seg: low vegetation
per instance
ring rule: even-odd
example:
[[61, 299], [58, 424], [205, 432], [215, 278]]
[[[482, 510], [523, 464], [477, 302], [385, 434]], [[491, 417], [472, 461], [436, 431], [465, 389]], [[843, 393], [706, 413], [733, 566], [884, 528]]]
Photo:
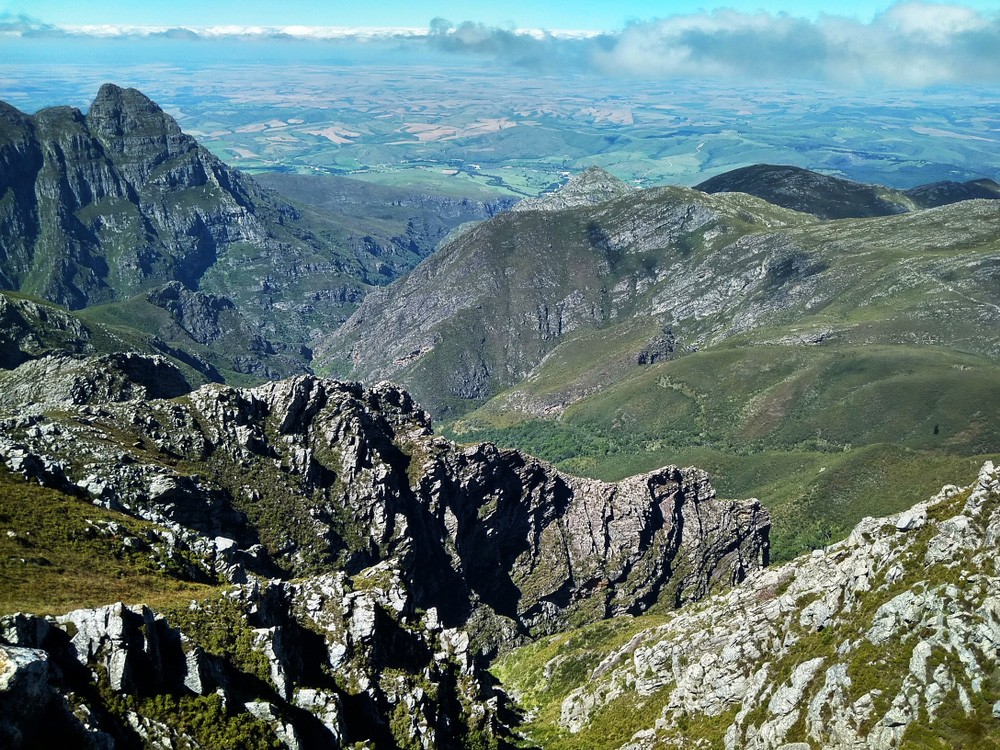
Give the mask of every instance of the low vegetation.
[[[897, 512], [932, 495], [944, 482], [966, 484], [985, 459], [1000, 453], [1000, 432], [988, 415], [1000, 408], [1000, 366], [984, 358], [933, 347], [882, 346], [859, 349], [833, 346], [794, 347], [756, 346], [716, 348], [634, 370], [615, 384], [548, 417], [507, 411], [491, 403], [442, 429], [445, 435], [464, 442], [487, 440], [535, 454], [569, 472], [611, 481], [669, 464], [707, 469], [721, 497], [759, 497], [774, 512], [773, 559], [780, 561], [843, 537], [861, 518]], [[559, 378], [570, 382], [565, 357], [553, 361]], [[586, 363], [578, 361], [575, 378], [586, 378]]]
[[166, 549], [158, 545], [152, 524], [100, 508], [82, 499], [23, 480], [0, 467], [0, 613], [29, 612], [36, 614], [61, 614], [78, 608], [102, 606], [119, 600], [128, 604], [146, 603], [155, 608], [186, 603], [209, 595], [216, 587], [192, 582]]

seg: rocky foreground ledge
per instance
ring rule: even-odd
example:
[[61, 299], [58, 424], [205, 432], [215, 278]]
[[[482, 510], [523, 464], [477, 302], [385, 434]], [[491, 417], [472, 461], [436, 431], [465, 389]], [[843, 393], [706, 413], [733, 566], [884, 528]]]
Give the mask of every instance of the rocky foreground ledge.
[[[555, 707], [555, 730], [584, 747], [595, 732], [607, 737], [611, 708], [626, 704], [641, 712], [619, 744], [624, 749], [724, 747], [728, 750], [757, 749], [996, 747], [1000, 733], [1000, 570], [996, 561], [1000, 536], [1000, 471], [986, 462], [973, 486], [945, 486], [937, 496], [899, 515], [862, 521], [847, 540], [780, 566], [752, 573], [742, 584], [655, 622], [638, 617], [615, 642], [585, 628], [565, 643], [591, 643], [586, 655], [554, 640], [520, 650], [499, 661], [506, 688], [529, 708]], [[562, 670], [583, 660], [590, 665], [575, 679], [565, 679]]]
[[[253, 736], [287, 747], [433, 747], [502, 746], [507, 730], [503, 695], [482, 668], [490, 658], [532, 639], [591, 621], [699, 600], [716, 585], [736, 583], [766, 564], [769, 516], [757, 501], [718, 501], [703, 471], [670, 467], [612, 484], [570, 477], [533, 458], [487, 444], [461, 447], [433, 435], [429, 418], [403, 390], [385, 383], [370, 389], [307, 375], [246, 390], [213, 385], [172, 399], [148, 399], [155, 385], [141, 380], [172, 365], [118, 368], [115, 359], [40, 358], [2, 375], [8, 416], [0, 419], [0, 454], [9, 469], [55, 489], [157, 524], [145, 539], [121, 538], [131, 550], [149, 547], [158, 560], [178, 560], [190, 579], [219, 585], [219, 594], [168, 620], [146, 608], [115, 605], [48, 618], [17, 614], [0, 620], [0, 734], [10, 747], [46, 741], [97, 747], [247, 746]], [[44, 397], [14, 405], [9, 394], [29, 393], [42, 376], [49, 378]], [[212, 716], [228, 739], [205, 735], [204, 716]]]

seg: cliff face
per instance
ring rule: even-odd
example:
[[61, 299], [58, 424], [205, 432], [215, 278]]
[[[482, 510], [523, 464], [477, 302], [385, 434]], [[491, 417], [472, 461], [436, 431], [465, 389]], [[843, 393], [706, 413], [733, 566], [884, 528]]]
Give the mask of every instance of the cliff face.
[[[516, 451], [501, 451], [488, 444], [462, 448], [432, 435], [428, 416], [402, 390], [384, 383], [372, 389], [306, 376], [245, 390], [211, 385], [174, 401], [143, 401], [151, 384], [165, 384], [165, 373], [140, 373], [134, 365], [120, 379], [145, 385], [118, 388], [119, 398], [111, 399], [108, 372], [121, 372], [124, 366], [106, 358], [92, 367], [50, 368], [48, 399], [43, 396], [4, 423], [3, 450], [59, 458], [64, 486], [80, 486], [108, 507], [205, 533], [264, 544], [269, 560], [292, 576], [338, 567], [352, 574], [385, 560], [394, 559], [420, 607], [437, 606], [448, 625], [465, 625], [480, 609], [507, 622], [511, 638], [531, 632], [550, 632], [581, 612], [588, 619], [647, 609], [670, 587], [670, 605], [700, 597], [716, 579], [731, 583], [766, 561], [767, 513], [755, 502], [719, 502], [703, 471], [670, 467], [616, 484], [573, 478]], [[7, 392], [23, 393], [22, 377], [37, 383], [41, 359], [7, 375]], [[74, 411], [73, 419], [44, 416], [56, 406]]]
[[195, 288], [210, 264], [232, 243], [262, 244], [268, 234], [255, 202], [266, 202], [261, 191], [243, 180], [180, 131], [175, 121], [140, 92], [103, 85], [87, 116], [69, 107], [48, 108], [30, 117], [5, 106], [0, 115], [4, 121], [0, 160], [4, 165], [0, 193], [6, 194], [0, 221], [6, 246], [2, 263], [8, 286], [75, 308], [129, 296], [159, 281], [175, 279]]
[[[566, 747], [590, 747], [591, 737], [605, 736], [609, 706], [627, 704], [639, 707], [619, 745], [634, 750], [698, 746], [698, 741], [728, 748], [851, 748], [992, 746], [996, 743], [1000, 688], [997, 682], [1000, 592], [994, 549], [1000, 526], [1000, 479], [993, 463], [986, 463], [973, 486], [946, 486], [937, 496], [893, 517], [865, 519], [845, 541], [777, 567], [754, 573], [741, 585], [656, 623], [640, 617], [602, 644], [599, 629], [563, 635], [560, 641], [537, 645], [511, 655], [499, 668], [508, 689], [524, 697], [526, 709], [556, 705], [554, 728]], [[570, 678], [566, 666], [582, 662], [589, 665]], [[571, 644], [601, 644], [587, 653]]]
[[[218, 366], [262, 378], [282, 377], [302, 371], [310, 353], [295, 351], [341, 325], [372, 286], [385, 285], [416, 266], [454, 226], [486, 218], [512, 205], [507, 199], [482, 202], [406, 194], [349, 180], [332, 183], [297, 175], [274, 175], [264, 179], [288, 193], [289, 200], [222, 162], [182, 131], [175, 120], [139, 91], [104, 84], [86, 114], [69, 107], [53, 107], [28, 115], [0, 102], [0, 288], [22, 292], [76, 309], [121, 301], [167, 284], [181, 283], [187, 290], [228, 298], [259, 337], [294, 347], [286, 353], [296, 361]], [[133, 324], [125, 310], [119, 323]]]
[[[426, 747], [465, 747], [471, 731], [497, 738], [503, 730], [482, 661], [532, 638], [583, 622], [696, 600], [716, 585], [734, 583], [766, 563], [768, 514], [756, 501], [719, 501], [702, 471], [669, 467], [615, 484], [571, 478], [532, 458], [488, 445], [460, 447], [432, 435], [429, 418], [403, 390], [385, 383], [371, 389], [307, 375], [246, 390], [214, 385], [168, 400], [155, 400], [171, 366], [163, 359], [139, 368], [137, 354], [127, 368], [113, 359], [79, 360], [70, 369], [45, 356], [5, 374], [10, 416], [1, 423], [0, 452], [8, 468], [51, 487], [157, 524], [174, 551], [183, 551], [192, 580], [230, 582], [236, 589], [160, 621], [151, 611], [124, 607], [79, 611], [54, 621], [7, 619], [5, 639], [13, 647], [44, 652], [9, 651], [10, 659], [51, 660], [61, 669], [47, 679], [88, 706], [94, 721], [68, 721], [60, 731], [104, 734], [127, 746], [138, 736], [163, 737], [174, 731], [148, 704], [120, 706], [88, 697], [89, 681], [73, 670], [94, 664], [113, 693], [164, 694], [240, 701], [287, 746], [327, 746], [367, 739], [381, 746], [414, 742]], [[227, 621], [236, 638], [229, 647], [204, 635]], [[152, 658], [165, 684], [145, 684], [144, 666]], [[46, 367], [47, 397], [30, 390]], [[62, 712], [65, 704], [51, 697], [50, 711]]]

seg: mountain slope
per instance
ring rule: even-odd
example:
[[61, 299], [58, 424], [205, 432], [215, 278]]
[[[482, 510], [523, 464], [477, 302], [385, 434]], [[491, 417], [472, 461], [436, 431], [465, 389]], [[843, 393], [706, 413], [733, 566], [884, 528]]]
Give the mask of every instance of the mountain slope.
[[221, 250], [231, 243], [262, 243], [267, 233], [253, 206], [260, 193], [204, 150], [151, 101], [135, 90], [124, 90], [109, 84], [102, 87], [87, 116], [69, 107], [52, 107], [29, 117], [5, 105], [2, 112], [4, 124], [0, 156], [6, 168], [0, 190], [6, 195], [2, 221], [3, 236], [9, 239], [1, 262], [6, 285], [74, 308], [131, 295], [153, 283], [176, 279], [195, 287]]
[[[137, 357], [72, 360], [49, 354], [2, 375], [0, 454], [9, 471], [32, 481], [18, 492], [64, 508], [65, 521], [42, 536], [20, 525], [0, 545], [25, 552], [2, 570], [81, 558], [82, 551], [106, 549], [146, 571], [161, 564], [175, 575], [160, 602], [167, 619], [144, 607], [115, 604], [61, 614], [75, 602], [91, 605], [96, 586], [74, 594], [56, 576], [51, 593], [2, 586], [0, 597], [10, 614], [0, 620], [0, 736], [17, 747], [23, 738], [73, 745], [110, 736], [120, 748], [166, 739], [227, 747], [276, 738], [280, 746], [318, 748], [368, 742], [380, 747], [460, 748], [488, 740], [495, 747], [506, 731], [485, 667], [486, 659], [538, 635], [624, 613], [668, 610], [744, 578], [767, 562], [768, 514], [757, 501], [718, 501], [703, 471], [668, 467], [615, 484], [569, 477], [526, 455], [485, 445], [461, 448], [432, 435], [428, 416], [401, 390], [386, 383], [373, 389], [305, 376], [244, 390], [214, 384], [193, 392], [153, 392], [179, 373], [164, 361]], [[182, 582], [203, 584], [186, 590], [207, 597], [192, 606], [169, 595]], [[14, 613], [28, 604], [62, 610], [54, 619]], [[210, 727], [237, 735], [247, 723], [257, 728], [242, 740], [211, 738]], [[2, 496], [0, 514], [8, 525], [21, 518]], [[138, 575], [136, 595], [158, 586]], [[29, 706], [17, 705], [23, 695], [35, 695]], [[88, 516], [86, 503], [105, 507]], [[221, 707], [205, 703], [221, 695]]]
[[[354, 317], [317, 349], [318, 363], [361, 378], [395, 378], [408, 385], [437, 414], [450, 407], [460, 410], [524, 379], [558, 343], [582, 336], [582, 331], [625, 324], [631, 335], [648, 337], [636, 349], [670, 329], [678, 354], [756, 331], [754, 343], [797, 336], [825, 341], [939, 344], [993, 357], [1000, 350], [992, 323], [999, 298], [991, 270], [1000, 215], [997, 201], [968, 201], [927, 211], [839, 223], [817, 222], [742, 194], [709, 196], [677, 187], [644, 191], [592, 207], [549, 212], [527, 211], [501, 215], [449, 245], [401, 282], [370, 297]], [[948, 317], [930, 314], [942, 303], [949, 305]], [[801, 334], [777, 329], [794, 325]]]
[[[9, 412], [23, 415], [7, 424], [0, 447], [3, 456], [41, 455], [32, 465], [49, 465], [42, 478], [57, 487], [81, 486], [110, 507], [237, 540], [234, 554], [260, 540], [267, 553], [259, 572], [280, 568], [297, 575], [335, 567], [353, 573], [396, 556], [420, 606], [437, 606], [447, 624], [463, 624], [480, 609], [510, 621], [514, 634], [550, 628], [582, 611], [596, 616], [649, 608], [661, 598], [674, 571], [672, 604], [698, 596], [714, 578], [739, 577], [766, 558], [766, 514], [755, 504], [716, 503], [706, 477], [696, 470], [667, 468], [614, 485], [560, 475], [549, 466], [516, 452], [501, 452], [488, 445], [462, 450], [431, 436], [427, 417], [404, 392], [385, 384], [368, 393], [355, 385], [304, 377], [241, 391], [213, 385], [171, 402], [144, 401], [157, 395], [119, 366], [105, 359], [68, 368], [52, 357], [29, 362], [3, 376]], [[439, 570], [440, 581], [422, 577], [428, 568]], [[710, 528], [720, 541], [719, 549], [705, 537]]]
[[1000, 452], [1000, 436], [986, 415], [999, 408], [1000, 294], [995, 272], [1000, 254], [1000, 201], [973, 200], [888, 216], [827, 221], [773, 206], [746, 194], [661, 189], [643, 191], [591, 207], [501, 215], [454, 242], [397, 284], [372, 296], [343, 328], [317, 349], [319, 362], [361, 379], [395, 378], [411, 387], [433, 412], [453, 420], [444, 430], [452, 437], [521, 447], [580, 474], [612, 480], [665, 463], [707, 465], [727, 495], [765, 497], [775, 513], [775, 550], [781, 560], [846, 532], [864, 516], [907, 508], [932, 489], [918, 467], [933, 465], [941, 480], [956, 481], [972, 462]]
[[[139, 91], [104, 85], [86, 114], [68, 107], [53, 107], [29, 116], [3, 103], [0, 115], [0, 286], [78, 309], [120, 303], [168, 283], [231, 300], [244, 321], [298, 362], [258, 367], [257, 377], [285, 376], [307, 365], [311, 340], [339, 326], [373, 285], [383, 285], [414, 267], [454, 225], [490, 216], [511, 202], [479, 203], [424, 196], [398, 196], [389, 191], [356, 190], [347, 210], [327, 213], [315, 183], [289, 176], [271, 178], [310, 205], [297, 207], [249, 177], [226, 166], [180, 129], [175, 121]], [[108, 307], [105, 319], [116, 311]]]
[[977, 180], [964, 183], [942, 182], [901, 190], [828, 176], [797, 167], [760, 164], [738, 169], [718, 175], [697, 185], [696, 189], [709, 193], [740, 192], [751, 194], [777, 205], [812, 214], [823, 219], [861, 218], [890, 215], [978, 198], [987, 199], [1000, 199], [1000, 185], [990, 180]]
[[1000, 585], [993, 559], [1000, 514], [1000, 479], [989, 462], [971, 487], [946, 486], [938, 495], [899, 515], [865, 519], [845, 541], [761, 573], [731, 591], [675, 614], [603, 624], [530, 645], [502, 660], [496, 671], [532, 714], [533, 739], [550, 748], [780, 748], [846, 748], [1000, 747], [996, 708], [1000, 695], [997, 652]]
[[373, 283], [386, 283], [410, 270], [421, 260], [432, 253], [451, 231], [459, 227], [482, 221], [516, 204], [516, 198], [466, 199], [441, 195], [415, 194], [409, 191], [332, 175], [306, 175], [277, 172], [254, 174], [257, 182], [302, 207], [314, 224], [325, 228], [331, 238], [335, 237], [339, 246], [347, 249], [364, 264]]
[[808, 219], [749, 196], [711, 196], [679, 187], [641, 191], [599, 205], [562, 210], [518, 210], [497, 216], [446, 246], [399, 283], [369, 296], [356, 314], [316, 350], [317, 366], [359, 378], [391, 378], [406, 384], [434, 414], [463, 410], [524, 378], [559, 341], [575, 330], [602, 326], [649, 308], [655, 291], [666, 289], [684, 267], [715, 252], [753, 228], [783, 227]]

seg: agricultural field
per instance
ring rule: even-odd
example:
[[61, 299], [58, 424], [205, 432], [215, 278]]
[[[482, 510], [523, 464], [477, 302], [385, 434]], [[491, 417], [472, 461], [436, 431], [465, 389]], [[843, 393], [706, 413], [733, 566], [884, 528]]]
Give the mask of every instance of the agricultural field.
[[[636, 186], [691, 185], [729, 169], [759, 163], [791, 164], [857, 180], [904, 188], [935, 181], [1000, 177], [994, 154], [1000, 139], [996, 92], [985, 90], [942, 91], [914, 97], [911, 92], [856, 92], [801, 86], [793, 92], [777, 85], [748, 86], [718, 81], [630, 81], [531, 75], [519, 71], [425, 65], [303, 63], [277, 66], [239, 62], [222, 65], [125, 64], [114, 69], [117, 84], [137, 87], [160, 104], [190, 133], [226, 162], [247, 172], [273, 171], [350, 176], [390, 186], [472, 197], [501, 194], [530, 197], [564, 183], [569, 175], [596, 164]], [[69, 101], [84, 110], [108, 75], [107, 65], [35, 66], [14, 62], [0, 65], [0, 85], [6, 102], [26, 111]]]

